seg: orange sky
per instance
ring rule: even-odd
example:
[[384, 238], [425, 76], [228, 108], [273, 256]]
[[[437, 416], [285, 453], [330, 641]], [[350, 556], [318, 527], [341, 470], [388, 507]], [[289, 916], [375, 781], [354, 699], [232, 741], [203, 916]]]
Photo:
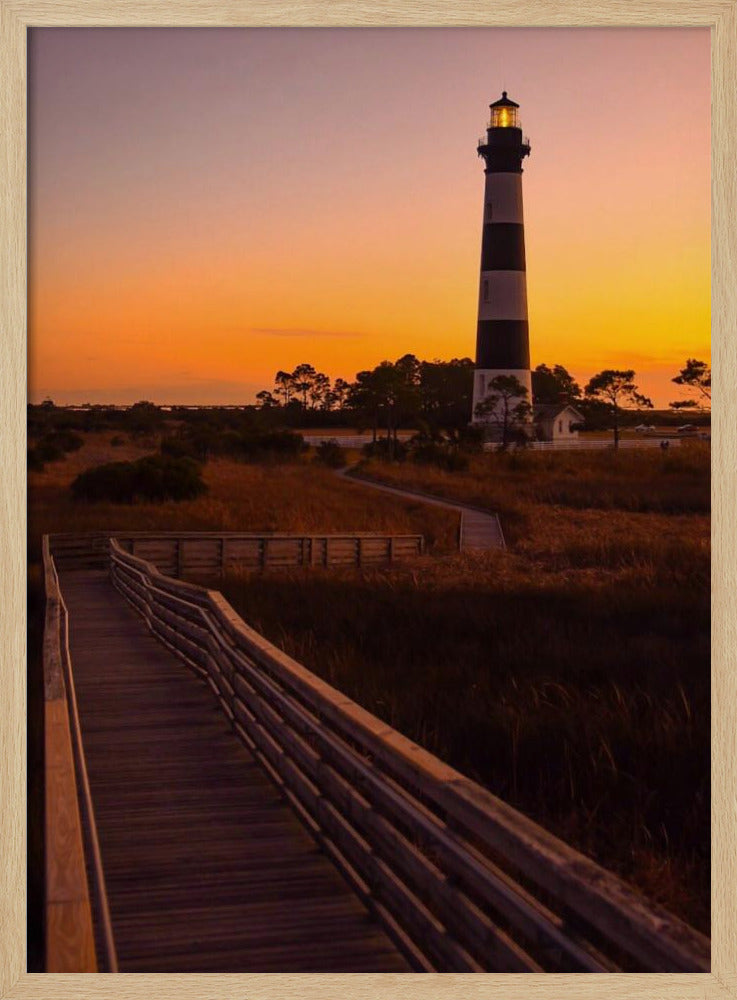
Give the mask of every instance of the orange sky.
[[357, 370], [411, 351], [424, 359], [474, 356], [483, 177], [474, 147], [485, 126], [489, 103], [505, 88], [516, 101], [532, 147], [523, 178], [532, 363], [564, 364], [582, 380], [604, 367], [635, 367], [641, 387], [663, 406], [680, 393], [669, 381], [689, 356], [709, 359], [710, 231], [709, 33], [698, 29], [33, 29], [30, 47], [30, 397], [66, 403], [156, 401], [162, 403], [249, 403], [258, 389], [272, 387], [274, 372], [307, 361], [334, 377], [352, 378]]

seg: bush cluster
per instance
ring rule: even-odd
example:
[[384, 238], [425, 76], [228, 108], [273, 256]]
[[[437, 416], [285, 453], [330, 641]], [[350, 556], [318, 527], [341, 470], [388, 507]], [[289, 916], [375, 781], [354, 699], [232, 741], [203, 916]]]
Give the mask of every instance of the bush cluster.
[[295, 459], [308, 448], [302, 435], [284, 430], [276, 430], [264, 432], [247, 432], [238, 436], [238, 440], [234, 442], [234, 456], [250, 462], [265, 461], [282, 461]]
[[116, 462], [94, 467], [83, 472], [72, 482], [71, 489], [75, 499], [95, 502], [106, 501], [130, 504], [137, 500], [156, 502], [171, 500], [179, 501], [193, 499], [206, 492], [207, 486], [202, 480], [200, 466], [190, 458], [174, 458], [167, 456], [151, 455], [134, 462]]
[[469, 465], [468, 454], [481, 449], [475, 438], [458, 442], [434, 438], [426, 434], [417, 434], [407, 442], [395, 441], [383, 438], [364, 446], [362, 450], [366, 458], [389, 462], [403, 462], [408, 459], [416, 464], [436, 467], [449, 472], [458, 472], [467, 470]]
[[422, 465], [431, 465], [450, 472], [465, 471], [469, 465], [468, 457], [457, 447], [445, 443], [425, 442], [414, 446], [410, 454], [411, 459], [414, 463]]
[[237, 460], [248, 462], [289, 461], [299, 456], [306, 448], [303, 437], [299, 434], [281, 430], [260, 431], [255, 429], [238, 430], [209, 427], [195, 427], [162, 439], [160, 449], [163, 455], [178, 458], [188, 457], [200, 462], [206, 462], [210, 455], [226, 455]]
[[331, 468], [342, 468], [346, 466], [347, 460], [345, 456], [345, 452], [335, 440], [323, 441], [316, 447], [315, 460]]
[[362, 451], [363, 455], [368, 458], [374, 458], [383, 461], [393, 461], [402, 462], [406, 459], [408, 452], [407, 445], [401, 441], [393, 441], [387, 438], [380, 438], [373, 442], [369, 443], [363, 446]]
[[29, 471], [43, 471], [46, 463], [57, 461], [66, 453], [78, 450], [83, 446], [83, 440], [81, 436], [70, 430], [58, 430], [45, 433], [36, 444], [28, 449], [27, 456], [28, 467]]

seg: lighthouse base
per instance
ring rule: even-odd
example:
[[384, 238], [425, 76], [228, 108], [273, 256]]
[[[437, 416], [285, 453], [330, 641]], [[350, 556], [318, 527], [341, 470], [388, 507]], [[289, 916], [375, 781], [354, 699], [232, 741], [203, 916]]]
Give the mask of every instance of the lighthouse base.
[[504, 419], [503, 414], [504, 404], [501, 399], [492, 411], [481, 416], [476, 413], [477, 406], [491, 395], [496, 395], [490, 385], [497, 376], [514, 377], [527, 391], [526, 395], [510, 398], [507, 404], [508, 412], [512, 412], [519, 402], [526, 402], [530, 409], [530, 415], [523, 420], [514, 421], [518, 429], [525, 429], [529, 426], [530, 437], [532, 433], [532, 392], [531, 371], [527, 369], [475, 369], [472, 411], [472, 424], [487, 427], [487, 439], [494, 440], [496, 431], [501, 440]]

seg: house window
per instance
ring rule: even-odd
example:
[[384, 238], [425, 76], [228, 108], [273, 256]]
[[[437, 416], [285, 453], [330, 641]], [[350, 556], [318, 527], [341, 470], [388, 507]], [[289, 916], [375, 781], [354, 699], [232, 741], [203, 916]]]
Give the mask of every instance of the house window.
[[563, 433], [563, 421], [561, 420], [559, 420], [558, 425], [558, 429], [561, 434]]
[[569, 421], [568, 424], [568, 432], [571, 433], [572, 431], [572, 426], [573, 426], [571, 421]]
[[483, 284], [483, 301], [488, 303], [489, 285], [489, 281], [484, 279]]

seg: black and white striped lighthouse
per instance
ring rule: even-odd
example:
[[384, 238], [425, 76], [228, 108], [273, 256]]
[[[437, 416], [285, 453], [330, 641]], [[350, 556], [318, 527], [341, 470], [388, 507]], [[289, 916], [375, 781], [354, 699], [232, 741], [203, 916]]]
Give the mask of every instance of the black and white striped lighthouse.
[[478, 153], [485, 160], [485, 189], [474, 390], [473, 395], [473, 420], [489, 420], [476, 417], [476, 405], [488, 396], [489, 382], [498, 375], [515, 376], [528, 390], [527, 402], [532, 403], [527, 303], [522, 191], [522, 161], [530, 152], [530, 146], [519, 125], [518, 104], [508, 99], [506, 90], [501, 99], [490, 105], [491, 114], [486, 137], [479, 140]]

